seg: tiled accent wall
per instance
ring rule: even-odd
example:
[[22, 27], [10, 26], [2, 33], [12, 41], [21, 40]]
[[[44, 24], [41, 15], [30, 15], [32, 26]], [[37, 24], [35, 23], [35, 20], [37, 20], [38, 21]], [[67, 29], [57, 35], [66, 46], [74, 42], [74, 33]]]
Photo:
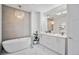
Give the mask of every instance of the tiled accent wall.
[[[2, 32], [2, 36], [3, 40], [15, 38], [23, 37], [30, 36], [30, 13], [25, 11], [19, 10], [14, 8], [8, 7], [4, 5], [2, 7], [3, 11], [2, 9], [2, 17], [3, 15], [2, 20], [2, 30], [3, 28]], [[24, 18], [20, 19], [15, 16], [15, 11], [17, 11], [15, 10], [24, 12], [25, 15]]]

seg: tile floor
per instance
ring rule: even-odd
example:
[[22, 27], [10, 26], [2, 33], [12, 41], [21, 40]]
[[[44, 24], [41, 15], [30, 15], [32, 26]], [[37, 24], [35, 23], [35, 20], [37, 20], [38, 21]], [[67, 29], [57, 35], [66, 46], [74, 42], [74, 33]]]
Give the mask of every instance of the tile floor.
[[5, 55], [56, 55], [58, 55], [52, 51], [51, 51], [48, 49], [40, 45], [34, 45], [33, 48], [24, 49], [20, 51], [14, 53], [10, 53], [10, 54], [9, 53]]

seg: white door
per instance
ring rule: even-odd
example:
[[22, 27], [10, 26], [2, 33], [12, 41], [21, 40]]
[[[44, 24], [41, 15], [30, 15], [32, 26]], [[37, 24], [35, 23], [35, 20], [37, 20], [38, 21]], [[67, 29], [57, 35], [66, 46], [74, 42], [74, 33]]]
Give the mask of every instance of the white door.
[[71, 55], [79, 54], [79, 5], [77, 4], [70, 4], [72, 5], [68, 5], [68, 21], [67, 19], [68, 23], [68, 36], [72, 38], [73, 39], [68, 39], [68, 54]]

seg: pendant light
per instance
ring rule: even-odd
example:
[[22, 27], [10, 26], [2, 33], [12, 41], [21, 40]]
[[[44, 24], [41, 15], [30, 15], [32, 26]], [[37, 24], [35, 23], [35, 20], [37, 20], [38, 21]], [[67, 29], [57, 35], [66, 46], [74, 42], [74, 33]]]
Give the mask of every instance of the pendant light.
[[[15, 10], [15, 16], [20, 19], [23, 19], [24, 17], [24, 12], [20, 10], [19, 10]], [[21, 9], [22, 6], [21, 5], [17, 6], [20, 8], [18, 9]]]

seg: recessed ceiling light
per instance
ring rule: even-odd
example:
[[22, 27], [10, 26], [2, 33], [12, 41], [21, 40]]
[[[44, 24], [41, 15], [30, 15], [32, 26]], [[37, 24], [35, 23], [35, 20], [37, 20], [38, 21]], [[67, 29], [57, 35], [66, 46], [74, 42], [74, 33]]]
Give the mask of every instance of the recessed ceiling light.
[[67, 13], [67, 10], [66, 10], [61, 13], [65, 14]]
[[47, 14], [47, 18], [50, 18], [49, 14], [48, 16]]
[[57, 15], [61, 15], [63, 13], [59, 12], [57, 13], [55, 14]]

